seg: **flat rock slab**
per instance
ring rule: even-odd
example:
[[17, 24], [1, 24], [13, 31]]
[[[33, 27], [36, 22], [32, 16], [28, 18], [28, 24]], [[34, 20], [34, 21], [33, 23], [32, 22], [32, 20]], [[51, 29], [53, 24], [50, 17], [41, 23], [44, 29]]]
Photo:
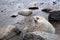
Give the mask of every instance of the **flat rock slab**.
[[36, 32], [27, 33], [24, 38], [25, 40], [29, 39], [27, 40], [39, 40], [39, 38], [42, 40], [60, 40], [60, 36], [55, 34], [53, 34], [42, 32], [34, 31]]

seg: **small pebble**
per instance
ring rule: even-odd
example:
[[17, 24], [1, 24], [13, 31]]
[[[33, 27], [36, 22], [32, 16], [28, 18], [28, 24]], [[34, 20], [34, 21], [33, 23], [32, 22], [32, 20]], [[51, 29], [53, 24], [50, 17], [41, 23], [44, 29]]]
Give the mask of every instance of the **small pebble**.
[[18, 13], [19, 15], [28, 16], [32, 14], [32, 11], [28, 9], [21, 9]]
[[0, 11], [3, 12], [3, 10]]
[[44, 12], [50, 13], [48, 12], [52, 10], [53, 9], [51, 9], [46, 8], [41, 10]]
[[20, 8], [20, 6], [17, 7]]
[[38, 7], [34, 5], [35, 6], [30, 6], [29, 9], [33, 10], [40, 9]]
[[57, 2], [53, 2], [53, 5], [57, 4], [55, 3]]
[[14, 18], [18, 16], [19, 15], [15, 14], [10, 17], [13, 17]]
[[42, 5], [45, 3], [40, 3]]

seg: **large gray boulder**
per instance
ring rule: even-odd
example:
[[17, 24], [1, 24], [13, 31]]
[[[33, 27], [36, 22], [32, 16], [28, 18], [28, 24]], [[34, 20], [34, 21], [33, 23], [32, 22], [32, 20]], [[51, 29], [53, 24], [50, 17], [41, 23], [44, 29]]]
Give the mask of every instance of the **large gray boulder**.
[[[30, 32], [39, 31], [51, 33], [55, 33], [55, 29], [52, 24], [47, 21], [44, 17], [38, 16], [33, 16], [29, 18], [28, 16], [28, 20], [26, 17], [26, 22], [25, 20], [27, 27], [26, 25], [24, 29], [23, 29], [25, 33]], [[32, 20], [32, 18], [33, 18], [33, 19]], [[22, 26], [23, 26], [23, 25], [22, 24]]]

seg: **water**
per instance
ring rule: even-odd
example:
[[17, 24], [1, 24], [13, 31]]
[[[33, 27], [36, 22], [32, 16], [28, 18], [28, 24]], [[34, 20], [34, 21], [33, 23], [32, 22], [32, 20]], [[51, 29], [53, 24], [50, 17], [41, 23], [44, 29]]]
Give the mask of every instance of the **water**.
[[[36, 0], [23, 0], [25, 1], [21, 0], [0, 0], [0, 11], [2, 10], [4, 12], [0, 12], [0, 24], [1, 27], [5, 25], [12, 24], [16, 23], [17, 21], [23, 19], [23, 17], [21, 16], [19, 16], [15, 18], [11, 18], [10, 16], [14, 14], [18, 14], [18, 12], [20, 9], [27, 8], [32, 5], [37, 4], [37, 6], [40, 8], [37, 10], [33, 11], [33, 15], [34, 14], [45, 17], [48, 21], [48, 14], [41, 11], [41, 9], [45, 8], [46, 7], [50, 8], [54, 8], [58, 9], [57, 8], [59, 9], [60, 2], [59, 4], [60, 0], [38, 0], [40, 1]], [[57, 3], [57, 4], [53, 6], [53, 1], [56, 1]], [[43, 4], [41, 6], [41, 3], [45, 3]]]

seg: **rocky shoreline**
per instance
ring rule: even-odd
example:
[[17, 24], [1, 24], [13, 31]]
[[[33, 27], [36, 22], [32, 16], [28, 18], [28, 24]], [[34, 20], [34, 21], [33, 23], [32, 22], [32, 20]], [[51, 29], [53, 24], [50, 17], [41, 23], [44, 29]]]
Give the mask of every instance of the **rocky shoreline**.
[[[0, 12], [1, 10], [0, 15], [0, 40], [60, 40], [60, 36], [58, 34], [60, 34], [60, 13], [59, 15], [60, 11], [60, 9], [59, 11], [60, 7], [58, 1], [54, 0], [48, 0], [50, 1], [46, 0], [41, 1], [43, 0], [9, 0], [11, 1], [7, 0], [0, 0]], [[47, 28], [46, 30], [40, 30], [43, 28], [39, 29], [39, 25], [41, 28], [42, 26], [46, 26], [45, 29], [47, 27], [47, 24], [44, 19], [43, 24], [41, 21], [40, 22], [38, 17], [36, 22], [36, 19], [34, 19], [34, 16], [41, 16], [47, 20], [49, 22], [48, 24], [49, 26], [49, 23], [53, 25], [54, 29], [55, 27], [56, 33], [56, 35], [55, 33], [54, 35], [55, 31], [49, 29], [51, 28]], [[27, 26], [32, 26], [30, 28]], [[49, 31], [46, 31], [47, 29]], [[23, 9], [25, 10], [20, 10]]]

